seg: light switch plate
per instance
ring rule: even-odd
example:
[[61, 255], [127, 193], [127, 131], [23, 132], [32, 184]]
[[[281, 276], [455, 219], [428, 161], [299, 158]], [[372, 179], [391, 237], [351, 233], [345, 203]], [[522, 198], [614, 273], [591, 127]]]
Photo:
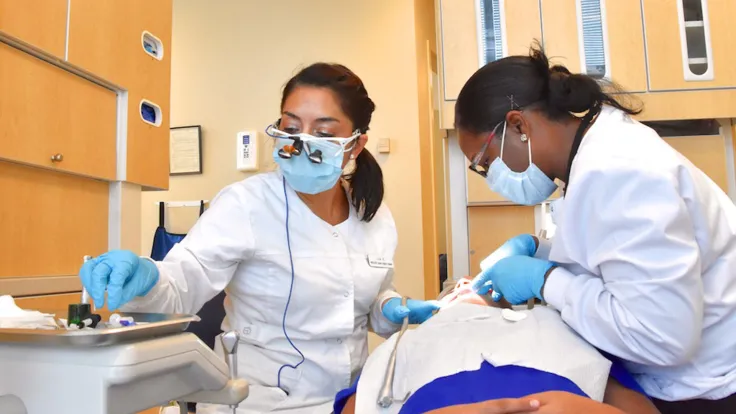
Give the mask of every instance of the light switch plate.
[[390, 153], [390, 138], [380, 138], [378, 143], [378, 147], [377, 148], [379, 153]]

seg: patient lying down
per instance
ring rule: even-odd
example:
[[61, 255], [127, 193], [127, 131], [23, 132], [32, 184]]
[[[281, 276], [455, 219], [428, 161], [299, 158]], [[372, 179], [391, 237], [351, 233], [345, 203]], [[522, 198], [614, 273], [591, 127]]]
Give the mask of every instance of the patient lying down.
[[492, 413], [496, 414], [533, 412], [544, 413], [633, 414], [654, 414], [658, 412], [619, 362], [607, 359], [565, 325], [558, 313], [547, 307], [537, 307], [531, 310], [511, 311], [507, 302], [495, 303], [474, 293], [468, 280], [462, 280], [448, 293], [439, 297], [443, 307], [439, 313], [417, 328], [406, 332], [398, 346], [393, 393], [397, 401], [387, 409], [379, 409], [377, 402], [391, 351], [394, 347], [397, 335], [390, 338], [370, 355], [359, 379], [353, 387], [338, 394], [335, 406], [335, 413]]

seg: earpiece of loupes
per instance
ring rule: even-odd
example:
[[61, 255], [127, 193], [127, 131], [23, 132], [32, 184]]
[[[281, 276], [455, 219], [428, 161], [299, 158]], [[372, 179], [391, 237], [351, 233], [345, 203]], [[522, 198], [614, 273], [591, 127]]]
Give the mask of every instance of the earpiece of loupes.
[[[410, 397], [410, 392], [407, 392], [406, 396], [402, 399], [395, 399], [393, 395], [393, 382], [395, 373], [397, 353], [399, 343], [408, 326], [408, 314], [403, 320], [401, 329], [396, 339], [396, 341], [388, 362], [387, 368], [382, 387], [378, 397], [377, 404], [384, 409], [390, 407], [395, 402], [404, 402]], [[401, 305], [406, 307], [407, 301], [407, 297], [402, 297]]]

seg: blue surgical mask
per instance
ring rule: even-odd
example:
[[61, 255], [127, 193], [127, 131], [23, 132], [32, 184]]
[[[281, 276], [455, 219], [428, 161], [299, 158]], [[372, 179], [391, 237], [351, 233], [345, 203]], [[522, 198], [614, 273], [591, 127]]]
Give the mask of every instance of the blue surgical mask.
[[532, 162], [531, 149], [531, 142], [530, 137], [528, 142], [529, 165], [525, 171], [521, 172], [516, 172], [510, 169], [502, 159], [504, 150], [506, 127], [505, 122], [502, 136], [501, 151], [500, 156], [491, 163], [489, 171], [486, 177], [486, 181], [491, 190], [501, 195], [514, 203], [525, 205], [535, 205], [544, 201], [552, 195], [557, 188], [556, 184]]
[[285, 180], [295, 191], [306, 194], [317, 194], [333, 188], [341, 176], [344, 151], [341, 145], [326, 140], [310, 141], [309, 144], [312, 151], [319, 149], [322, 153], [322, 162], [318, 164], [313, 162], [308, 159], [306, 150], [299, 155], [286, 159], [279, 157], [278, 152], [283, 146], [293, 144], [293, 140], [278, 138], [273, 153], [273, 158], [280, 168]]

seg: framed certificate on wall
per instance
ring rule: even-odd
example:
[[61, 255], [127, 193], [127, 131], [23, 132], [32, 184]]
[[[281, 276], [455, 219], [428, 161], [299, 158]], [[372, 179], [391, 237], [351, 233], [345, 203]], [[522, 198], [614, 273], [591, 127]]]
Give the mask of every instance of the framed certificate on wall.
[[179, 175], [202, 174], [202, 155], [201, 126], [170, 127], [170, 175]]

